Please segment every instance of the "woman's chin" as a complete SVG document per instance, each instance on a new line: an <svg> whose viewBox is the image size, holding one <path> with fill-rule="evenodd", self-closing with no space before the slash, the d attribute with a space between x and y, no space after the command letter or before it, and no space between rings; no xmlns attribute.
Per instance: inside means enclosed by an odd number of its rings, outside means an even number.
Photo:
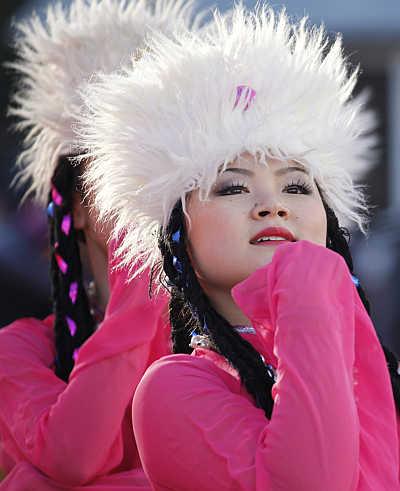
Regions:
<svg viewBox="0 0 400 491"><path fill-rule="evenodd" d="M274 254L268 254L261 257L256 258L249 264L247 266L246 270L242 272L236 276L236 284L240 283L250 277L254 273L258 270L271 263Z"/></svg>
<svg viewBox="0 0 400 491"><path fill-rule="evenodd" d="M257 255L254 258L254 267L252 268L252 272L263 267L271 262L273 258L275 250L277 249L277 246L273 247L268 247L268 250L266 247L261 250L257 251Z"/></svg>

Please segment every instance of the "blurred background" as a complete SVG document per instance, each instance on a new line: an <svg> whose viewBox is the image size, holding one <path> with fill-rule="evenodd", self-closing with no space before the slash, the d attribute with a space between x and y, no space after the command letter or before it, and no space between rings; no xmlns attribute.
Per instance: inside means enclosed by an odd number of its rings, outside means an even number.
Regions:
<svg viewBox="0 0 400 491"><path fill-rule="evenodd" d="M396 281L400 274L400 0L286 0L271 4L278 9L285 5L289 14L295 18L307 14L313 22L324 23L333 37L337 31L343 33L346 53L353 64L361 64L362 70L358 91L368 86L371 90L371 105L379 116L380 150L378 162L361 183L367 186L370 203L374 206L368 238L355 231L352 235L351 246L356 267L355 270L366 290L372 305L372 316L381 338L389 347L400 355L400 282ZM4 62L13 60L12 40L13 36L12 22L23 18L35 10L43 12L49 0L0 0L0 142L1 154L0 177L0 328L21 316L33 316L44 317L51 309L48 275L46 213L28 201L20 206L21 193L9 188L15 172L14 166L19 150L19 137L9 128L13 122L5 117L10 94L16 82L11 72L4 67ZM215 5L224 10L231 6L233 2L226 0L198 0L200 7ZM253 6L255 2L247 0L246 5Z"/></svg>

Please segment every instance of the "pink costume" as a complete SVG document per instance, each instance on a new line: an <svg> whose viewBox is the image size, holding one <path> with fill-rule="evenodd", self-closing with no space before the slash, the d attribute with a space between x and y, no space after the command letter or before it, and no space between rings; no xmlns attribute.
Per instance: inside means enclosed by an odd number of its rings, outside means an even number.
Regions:
<svg viewBox="0 0 400 491"><path fill-rule="evenodd" d="M399 444L396 423L396 412L386 362L373 326L360 300L343 259L325 248L303 241L278 247L273 261L233 289L234 299L255 327L256 334L243 334L276 370L277 380L273 388L274 410L269 421L241 385L237 374L219 354L206 349L196 349L194 356L182 355L168 356L154 363L139 384L133 403L133 424L139 451L145 470L156 491L399 491Z"/></svg>
<svg viewBox="0 0 400 491"><path fill-rule="evenodd" d="M170 330L167 322L166 295L148 299L148 275L126 284L126 271L110 272L110 299L104 320L94 335L81 347L76 364L67 384L55 376L53 369L55 353L52 317L42 321L34 319L18 320L0 332L0 467L10 474L0 484L0 489L10 491L42 491L64 489L100 491L151 489L142 471L132 432L130 405L134 391L145 370L154 360L170 352Z"/></svg>

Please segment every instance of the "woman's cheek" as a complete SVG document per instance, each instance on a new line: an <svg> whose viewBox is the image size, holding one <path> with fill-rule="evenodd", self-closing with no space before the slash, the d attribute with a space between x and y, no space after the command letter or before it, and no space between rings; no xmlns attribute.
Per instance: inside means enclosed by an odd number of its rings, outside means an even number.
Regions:
<svg viewBox="0 0 400 491"><path fill-rule="evenodd" d="M294 219L295 223L295 227L298 233L298 240L307 240L314 243L325 246L326 245L327 223L326 214L322 204L315 203L313 206L309 206L304 210L300 210Z"/></svg>
<svg viewBox="0 0 400 491"><path fill-rule="evenodd" d="M232 215L216 215L213 209L213 213L209 214L205 213L192 218L192 225L188 234L189 254L194 269L201 278L215 282L218 278L226 275L235 263L237 264L238 258L234 256L238 250L238 224L232 219Z"/></svg>

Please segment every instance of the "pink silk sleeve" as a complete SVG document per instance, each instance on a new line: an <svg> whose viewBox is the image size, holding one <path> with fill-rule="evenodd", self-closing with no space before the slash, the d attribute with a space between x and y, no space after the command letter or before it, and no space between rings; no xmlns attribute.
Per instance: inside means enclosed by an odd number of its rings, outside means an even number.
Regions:
<svg viewBox="0 0 400 491"><path fill-rule="evenodd" d="M142 469L136 469L103 476L82 486L72 487L58 483L47 477L27 462L19 462L7 476L4 481L0 482L0 487L1 491L151 491L150 485Z"/></svg>
<svg viewBox="0 0 400 491"><path fill-rule="evenodd" d="M105 318L99 329L81 348L76 365L67 384L57 378L51 368L55 352L49 340L40 332L42 323L34 320L20 321L0 333L0 420L5 433L2 443L6 454L16 462L25 460L54 480L69 486L78 486L118 468L126 457L124 453L124 440L129 440L133 450L132 435L124 435L122 425L125 414L137 385L148 365L157 358L170 352L168 337L169 331L165 321L166 298L161 296L150 300L148 296L148 274L126 285L125 271L113 273L111 297ZM129 457L131 467L139 465L136 450Z"/></svg>
<svg viewBox="0 0 400 491"><path fill-rule="evenodd" d="M262 410L258 409L236 378L222 370L208 359L179 355L167 357L152 365L140 383L133 401L133 424L139 451L145 471L156 491L240 491L352 491L357 489L359 456L359 424L353 389L354 339L354 287L343 259L325 248L304 242L279 247L272 263L256 272L233 290L234 299L255 325L274 330L274 353L277 358L277 380L273 389L274 407L271 420L267 420Z"/></svg>

